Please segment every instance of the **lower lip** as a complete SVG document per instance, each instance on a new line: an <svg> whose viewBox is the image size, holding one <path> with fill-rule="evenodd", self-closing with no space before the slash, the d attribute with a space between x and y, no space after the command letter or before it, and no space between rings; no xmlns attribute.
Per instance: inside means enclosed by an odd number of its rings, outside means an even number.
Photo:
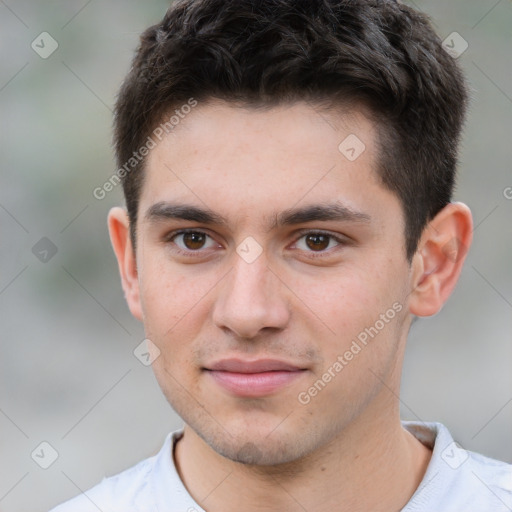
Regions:
<svg viewBox="0 0 512 512"><path fill-rule="evenodd" d="M233 372L209 370L208 372L219 385L228 391L238 396L251 397L258 397L268 395L286 386L298 378L303 374L304 370L290 371L273 371L257 373L237 373Z"/></svg>

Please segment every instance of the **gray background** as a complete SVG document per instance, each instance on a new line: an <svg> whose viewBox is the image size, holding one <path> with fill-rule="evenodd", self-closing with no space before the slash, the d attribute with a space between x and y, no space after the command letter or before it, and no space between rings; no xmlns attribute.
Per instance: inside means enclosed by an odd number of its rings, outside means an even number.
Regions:
<svg viewBox="0 0 512 512"><path fill-rule="evenodd" d="M0 368L0 511L41 511L96 484L106 474L111 475L158 451L166 433L182 425L163 398L150 369L134 358L133 351L144 338L142 326L131 317L124 301L106 227L106 215L111 206L122 203L120 186L100 202L91 193L115 171L110 145L111 111L116 91L128 67L141 30L160 19L169 3L162 0L147 2L111 0L70 1L0 0L0 103L1 107L0 270L0 321L2 326ZM470 44L460 59L473 87L473 100L461 157L461 173L455 197L471 207L475 222L474 242L456 291L442 311L433 318L416 321L410 335L401 396L403 418L443 421L464 447L512 462L512 381L511 362L512 276L510 265L512 250L512 200L505 197L504 190L512 185L510 161L512 106L512 5L511 1L454 0L417 1L414 5L431 15L442 39L456 31ZM49 442L60 455L45 471L30 456L43 440ZM51 56L44 60L31 47L31 42L46 30L60 45ZM31 250L44 236L51 240L58 252L44 264Z"/></svg>

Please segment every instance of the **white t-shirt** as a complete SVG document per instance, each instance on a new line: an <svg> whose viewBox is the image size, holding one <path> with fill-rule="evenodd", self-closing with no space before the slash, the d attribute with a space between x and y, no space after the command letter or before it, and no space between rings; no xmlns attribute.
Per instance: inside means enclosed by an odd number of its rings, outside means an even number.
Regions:
<svg viewBox="0 0 512 512"><path fill-rule="evenodd" d="M439 423L402 422L403 426L424 444L433 449L432 457L420 486L401 512L512 512L512 465L485 457L479 454L465 450L456 445L447 428ZM183 433L182 429L169 433L159 453L114 476L104 479L95 487L55 508L51 512L146 512L205 512L189 494L178 475L172 454L175 442Z"/></svg>

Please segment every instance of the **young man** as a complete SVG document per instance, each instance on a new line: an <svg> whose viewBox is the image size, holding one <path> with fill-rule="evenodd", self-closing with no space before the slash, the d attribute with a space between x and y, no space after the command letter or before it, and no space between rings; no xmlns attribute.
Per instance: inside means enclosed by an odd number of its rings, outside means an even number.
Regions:
<svg viewBox="0 0 512 512"><path fill-rule="evenodd" d="M510 466L457 447L446 427L438 423L400 422L398 393L406 339L413 316L432 316L441 309L456 285L471 240L472 220L467 205L450 202L455 176L457 147L468 96L461 72L423 15L392 0L186 0L175 3L161 22L146 31L116 104L115 146L128 209L114 208L109 215L109 230L130 312L144 323L153 368L164 395L185 423L183 429L169 434L159 454L97 485L54 511L177 511L494 512L512 511L512 471Z"/></svg>

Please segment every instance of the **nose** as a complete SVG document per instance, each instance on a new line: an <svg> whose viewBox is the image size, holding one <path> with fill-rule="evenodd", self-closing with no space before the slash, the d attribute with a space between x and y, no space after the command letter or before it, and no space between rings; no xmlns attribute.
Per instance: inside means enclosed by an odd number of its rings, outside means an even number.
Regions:
<svg viewBox="0 0 512 512"><path fill-rule="evenodd" d="M250 264L235 253L233 267L224 280L213 308L213 321L219 328L230 331L238 337L245 339L251 339L257 337L263 329L284 329L289 321L289 301L287 300L285 288L274 271L269 268L264 253Z"/></svg>

